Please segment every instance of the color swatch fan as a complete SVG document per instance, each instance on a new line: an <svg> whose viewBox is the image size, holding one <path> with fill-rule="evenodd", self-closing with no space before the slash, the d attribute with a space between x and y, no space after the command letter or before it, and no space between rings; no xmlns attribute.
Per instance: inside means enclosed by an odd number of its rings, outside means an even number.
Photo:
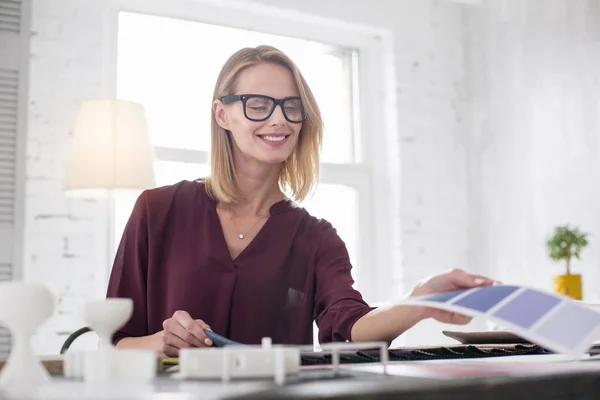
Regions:
<svg viewBox="0 0 600 400"><path fill-rule="evenodd" d="M425 306L455 312L473 317L483 317L508 328L517 334L553 352L566 354L578 358L586 353L594 341L600 339L600 313L582 303L575 301L568 297L524 287L508 285L500 285L441 293L403 299L396 304L405 305Z"/></svg>

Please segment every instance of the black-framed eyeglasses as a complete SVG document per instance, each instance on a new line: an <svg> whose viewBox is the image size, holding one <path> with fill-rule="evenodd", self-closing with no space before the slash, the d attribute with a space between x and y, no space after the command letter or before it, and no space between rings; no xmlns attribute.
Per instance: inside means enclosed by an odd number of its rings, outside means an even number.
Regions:
<svg viewBox="0 0 600 400"><path fill-rule="evenodd" d="M229 104L238 101L242 101L245 117L250 120L258 122L267 120L272 114L278 104L281 108L284 116L287 121L291 123L302 123L306 118L302 102L300 97L288 97L281 99L277 99L268 96L255 94L242 94L240 95L229 95L221 97L220 100L225 104Z"/></svg>

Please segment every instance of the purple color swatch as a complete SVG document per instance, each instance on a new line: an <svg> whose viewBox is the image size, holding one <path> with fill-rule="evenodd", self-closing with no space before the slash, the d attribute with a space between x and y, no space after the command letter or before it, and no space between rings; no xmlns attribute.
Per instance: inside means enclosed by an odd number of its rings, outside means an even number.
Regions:
<svg viewBox="0 0 600 400"><path fill-rule="evenodd" d="M446 302L459 295L465 292L465 290L457 290L459 291L444 292L426 295L417 297L418 298L427 301L441 302L442 303Z"/></svg>
<svg viewBox="0 0 600 400"><path fill-rule="evenodd" d="M559 298L533 290L527 289L521 293L511 301L494 313L495 316L522 327L528 328L554 307L561 301Z"/></svg>
<svg viewBox="0 0 600 400"><path fill-rule="evenodd" d="M575 347L582 340L594 330L600 326L600 314L592 310L578 304L569 302L562 307L553 315L547 320L540 325L536 332L564 346L571 348Z"/></svg>
<svg viewBox="0 0 600 400"><path fill-rule="evenodd" d="M458 300L454 304L480 311L485 313L499 302L505 299L509 295L519 288L515 286L491 286L476 291Z"/></svg>

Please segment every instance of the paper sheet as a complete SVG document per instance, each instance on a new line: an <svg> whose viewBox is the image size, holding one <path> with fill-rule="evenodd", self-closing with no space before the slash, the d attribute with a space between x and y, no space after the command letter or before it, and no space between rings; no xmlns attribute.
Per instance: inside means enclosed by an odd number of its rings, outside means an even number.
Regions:
<svg viewBox="0 0 600 400"><path fill-rule="evenodd" d="M600 339L600 312L568 297L535 289L511 285L498 285L479 288L405 298L396 304L405 305L426 306L455 312L474 317L483 317L507 328L530 341L554 352L565 354L577 359L587 352L593 343Z"/></svg>

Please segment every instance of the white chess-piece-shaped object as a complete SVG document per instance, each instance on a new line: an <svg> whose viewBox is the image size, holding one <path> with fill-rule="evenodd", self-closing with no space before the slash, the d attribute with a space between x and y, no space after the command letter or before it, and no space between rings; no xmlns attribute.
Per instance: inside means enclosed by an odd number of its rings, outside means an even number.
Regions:
<svg viewBox="0 0 600 400"><path fill-rule="evenodd" d="M50 375L34 353L31 346L31 338L36 329L48 318L52 315L54 308L54 298L48 289L40 284L25 283L12 281L12 282L0 282L0 322L8 328L12 335L12 349L7 362L0 374L0 386L41 384L50 380Z"/></svg>
<svg viewBox="0 0 600 400"><path fill-rule="evenodd" d="M131 317L133 310L133 301L128 298L109 298L101 300L92 300L85 303L82 312L82 317L86 325L98 334L99 338L99 350L108 347L112 347L112 338L115 332L125 324Z"/></svg>
<svg viewBox="0 0 600 400"><path fill-rule="evenodd" d="M99 335L98 351L85 354L83 361L83 371L76 371L76 375L82 373L85 382L90 383L127 382L148 382L156 376L156 354L151 350L117 349L112 343L112 338L115 332L129 320L133 311L133 301L128 298L108 298L101 300L93 300L85 303L82 310L82 317L85 323Z"/></svg>

